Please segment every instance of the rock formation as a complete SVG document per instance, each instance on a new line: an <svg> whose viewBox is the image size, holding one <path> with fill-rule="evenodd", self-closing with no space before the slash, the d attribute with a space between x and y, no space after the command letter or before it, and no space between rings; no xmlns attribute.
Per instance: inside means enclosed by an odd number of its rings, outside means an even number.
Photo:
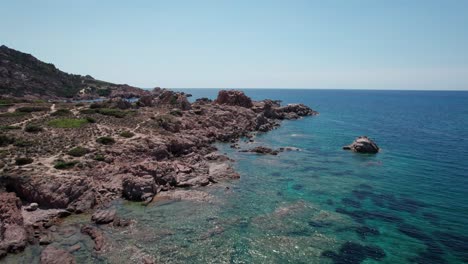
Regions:
<svg viewBox="0 0 468 264"><path fill-rule="evenodd" d="M235 106L239 106L247 108L251 108L253 105L252 100L248 97L241 91L233 90L220 90L217 98L215 101L216 104L225 105Z"/></svg>
<svg viewBox="0 0 468 264"><path fill-rule="evenodd" d="M376 144L376 143L366 136L361 136L357 138L356 138L354 142L351 144L343 147L343 149L361 153L375 153L379 152L379 148Z"/></svg>
<svg viewBox="0 0 468 264"><path fill-rule="evenodd" d="M21 213L21 202L19 198L13 193L0 193L0 255L7 253L5 252L10 252L15 253L21 251L26 247L27 241L27 234L24 225L23 217Z"/></svg>

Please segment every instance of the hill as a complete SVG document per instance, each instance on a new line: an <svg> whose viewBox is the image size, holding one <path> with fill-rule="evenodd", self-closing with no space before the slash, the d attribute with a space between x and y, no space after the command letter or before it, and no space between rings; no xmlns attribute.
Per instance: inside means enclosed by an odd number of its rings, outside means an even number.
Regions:
<svg viewBox="0 0 468 264"><path fill-rule="evenodd" d="M88 75L84 76L66 73L60 70L50 63L46 63L39 60L30 54L24 53L7 47L3 44L0 48L0 95L5 96L55 99L60 98L75 98L90 99L102 96L107 97L114 97L118 96L125 97L138 97L148 93L147 91L138 88L123 84L115 84L98 80Z"/></svg>

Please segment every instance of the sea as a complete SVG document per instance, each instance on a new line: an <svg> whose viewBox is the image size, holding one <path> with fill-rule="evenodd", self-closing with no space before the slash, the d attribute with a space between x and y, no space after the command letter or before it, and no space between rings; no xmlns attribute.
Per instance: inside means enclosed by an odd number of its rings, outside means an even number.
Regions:
<svg viewBox="0 0 468 264"><path fill-rule="evenodd" d="M268 98L281 100L283 104L303 103L318 111L319 115L291 121L283 121L280 127L272 131L256 135L253 142L242 138L240 144L243 149L262 145L270 148L295 147L300 151L283 152L276 156L238 152L227 144L217 143L216 147L235 161L233 165L240 175L240 179L219 183L198 190L209 193L208 201L161 201L145 207L137 203L122 201L115 202L119 215L124 218L137 219L135 229L105 229L105 233L116 246L108 253L92 254L92 244L87 237L64 236L57 246L68 247L78 242L82 248L74 253L79 263L137 263L144 256L152 256L157 263L433 263L468 263L468 92L450 91L317 90L311 89L244 89L245 94L256 100ZM379 154L360 154L346 151L341 148L362 135L368 136L380 146ZM192 95L191 100L202 97L216 98L218 89L177 89ZM76 216L69 219L61 228L64 233L74 225L78 226L85 216ZM36 262L39 249L32 247L20 260Z"/></svg>

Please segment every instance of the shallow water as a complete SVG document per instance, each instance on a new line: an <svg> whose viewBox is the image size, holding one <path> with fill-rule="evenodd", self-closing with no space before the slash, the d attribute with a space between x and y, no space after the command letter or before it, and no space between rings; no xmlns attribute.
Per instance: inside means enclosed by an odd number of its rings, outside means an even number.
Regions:
<svg viewBox="0 0 468 264"><path fill-rule="evenodd" d="M130 263L146 255L153 255L158 263L451 263L468 262L468 155L468 92L336 91L314 90L246 90L247 94L256 99L282 99L284 103L302 102L319 111L321 115L296 121L285 121L279 129L256 136L254 144L242 143L243 148L261 145L275 148L287 146L299 147L301 151L284 152L276 156L264 156L238 152L223 144L218 144L219 149L237 161L234 165L242 179L199 189L213 195L210 203L202 203L183 201L158 203L145 207L132 203L119 201L117 205L120 216L138 220L136 229L104 229L113 242L113 251L100 256L93 256L87 253L91 243L84 238L76 238L84 247L75 253L80 262ZM347 152L340 149L359 135L369 135L382 149L378 155L364 155ZM216 96L216 90L201 90L189 89L194 98Z"/></svg>

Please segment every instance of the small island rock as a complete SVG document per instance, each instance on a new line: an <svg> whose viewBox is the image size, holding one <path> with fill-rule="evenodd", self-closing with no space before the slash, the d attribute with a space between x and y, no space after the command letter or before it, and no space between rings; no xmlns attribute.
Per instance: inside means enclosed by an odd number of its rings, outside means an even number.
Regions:
<svg viewBox="0 0 468 264"><path fill-rule="evenodd" d="M356 138L354 142L351 144L343 147L343 149L347 150L351 150L355 152L364 153L375 153L379 152L379 148L376 143L366 136L361 136L357 138Z"/></svg>

